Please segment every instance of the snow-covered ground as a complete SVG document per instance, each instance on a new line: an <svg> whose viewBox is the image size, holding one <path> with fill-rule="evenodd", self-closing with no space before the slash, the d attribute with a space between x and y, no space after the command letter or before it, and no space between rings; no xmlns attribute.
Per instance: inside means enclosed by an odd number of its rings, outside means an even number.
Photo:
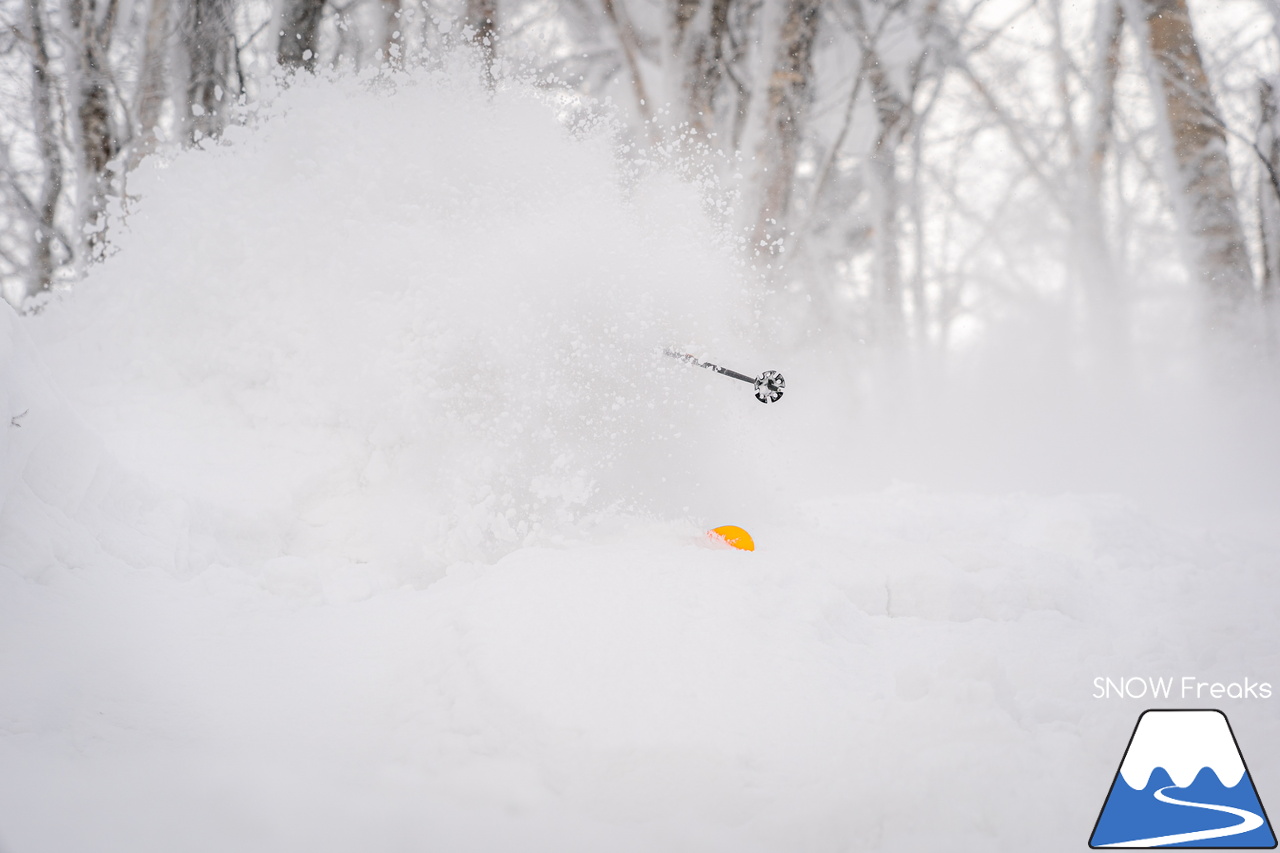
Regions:
<svg viewBox="0 0 1280 853"><path fill-rule="evenodd" d="M1160 676L1280 684L1280 522L1275 410L1239 389L1215 398L1168 380L1081 389L1023 353L989 361L924 401L885 394L887 382L772 343L753 285L707 220L699 193L658 167L619 163L607 127L567 132L544 102L516 87L490 100L465 81L301 82L249 129L130 180L139 200L113 258L35 317L0 316L0 851L893 851L1083 849L1139 711L1150 706L1223 707L1232 721L1264 804L1280 795L1280 699L1095 700L1095 677ZM660 357L662 345L684 346L742 371L785 370L787 398L765 408L741 384ZM754 554L713 546L701 531L730 522L753 532Z"/></svg>

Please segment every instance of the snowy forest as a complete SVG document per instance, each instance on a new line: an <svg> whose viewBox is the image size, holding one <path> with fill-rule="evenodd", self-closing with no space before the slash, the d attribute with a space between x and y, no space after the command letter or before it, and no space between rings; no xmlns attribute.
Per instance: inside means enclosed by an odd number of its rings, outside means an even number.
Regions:
<svg viewBox="0 0 1280 853"><path fill-rule="evenodd" d="M1265 0L0 0L0 853L309 853L1065 851L1166 839L1274 847L1280 768L1280 185L1280 3ZM1146 709L1197 710L1204 742L1179 734L1178 713L1139 718ZM1138 757L1118 770L1140 718L1150 721ZM1108 818L1113 797L1148 823Z"/></svg>
<svg viewBox="0 0 1280 853"><path fill-rule="evenodd" d="M128 216L130 171L150 153L213 144L227 127L247 122L264 93L292 75L336 71L392 81L397 71L438 67L469 46L490 89L510 77L533 82L580 111L609 100L638 157L675 151L735 196L730 223L748 257L780 292L794 332L816 328L849 338L942 351L1013 312L1049 311L1094 345L1121 350L1164 316L1170 290L1192 287L1212 326L1274 339L1280 154L1276 83L1280 11L1263 2L1172 2L1107 0L1086 4L979 2L695 2L440 2L293 0L287 2L80 0L7 4L4 13L0 278L13 305L76 280L112 250L111 219Z"/></svg>

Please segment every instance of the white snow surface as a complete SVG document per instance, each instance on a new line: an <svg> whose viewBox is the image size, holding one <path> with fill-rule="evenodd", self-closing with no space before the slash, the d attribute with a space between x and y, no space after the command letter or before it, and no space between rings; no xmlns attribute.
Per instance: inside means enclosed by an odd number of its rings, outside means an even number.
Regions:
<svg viewBox="0 0 1280 853"><path fill-rule="evenodd" d="M869 407L820 356L782 352L757 327L756 285L734 263L695 189L666 170L618 160L607 127L569 133L542 98L513 85L489 98L474 83L451 77L295 82L249 127L131 178L132 218L113 233L119 252L34 317L0 309L0 825L1 851L607 851L1078 850L1084 845L1142 703L1092 699L1095 676L1193 675L1202 680L1279 680L1275 506L1259 500L1223 516L1166 516L1123 490L1062 488L1113 468L1073 437L1011 404L985 412L976 391L945 439L894 425L889 407ZM1271 489L1274 456L1194 442L1162 456L1171 435L1194 439L1184 420L1150 418L1168 429L1125 469L1163 495L1220 495L1179 478L1193 457L1251 497ZM1280 789L1280 728L1273 701L1239 701L1228 708L1262 792ZM661 345L683 346L742 371L782 368L791 384L779 405L760 407L743 384L660 357ZM758 543L754 554L713 546L702 531L725 522L746 526ZM963 423L994 434L964 449ZM914 483L875 479L884 471L910 471ZM1275 421L1248 421L1273 444Z"/></svg>
<svg viewBox="0 0 1280 853"><path fill-rule="evenodd" d="M1155 767L1164 767L1175 786L1184 787L1190 786L1203 768L1212 769L1224 786L1231 787L1237 785L1245 773L1244 763L1233 737L1226 717L1218 710L1181 710L1177 711L1148 711L1140 720L1119 771L1130 788L1144 790Z"/></svg>

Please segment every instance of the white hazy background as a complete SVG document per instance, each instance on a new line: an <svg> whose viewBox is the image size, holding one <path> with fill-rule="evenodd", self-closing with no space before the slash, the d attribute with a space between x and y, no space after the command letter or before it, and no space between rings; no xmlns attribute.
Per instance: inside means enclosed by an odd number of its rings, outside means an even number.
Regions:
<svg viewBox="0 0 1280 853"><path fill-rule="evenodd" d="M384 83L299 79L221 141L133 173L134 210L112 238L120 251L34 318L0 317L0 324L0 613L0 851L1081 850L1144 701L1093 700L1095 676L1192 675L1207 681L1280 681L1274 615L1280 600L1280 451L1275 386L1261 367L1225 375L1196 362L1190 311L1120 363L1082 366L1052 322L1021 318L933 366L898 364L845 342L778 343L763 293L680 170L619 156L608 120L568 130L541 96L512 83L490 99L468 76L424 75ZM1230 716L1264 802L1280 793L1280 728L1273 700L1219 703ZM784 401L761 407L743 384L660 357L669 344L749 374L775 367L789 379ZM751 555L712 546L701 531L726 522L747 527L759 545Z"/></svg>

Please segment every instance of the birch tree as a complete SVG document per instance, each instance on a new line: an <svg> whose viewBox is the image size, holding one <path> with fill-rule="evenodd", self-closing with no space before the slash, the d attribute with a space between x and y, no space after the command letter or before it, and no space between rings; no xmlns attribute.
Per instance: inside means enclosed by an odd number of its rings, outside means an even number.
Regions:
<svg viewBox="0 0 1280 853"><path fill-rule="evenodd" d="M326 0L285 0L281 13L281 25L277 51L277 61L284 67L311 71L315 69L319 52L319 31Z"/></svg>
<svg viewBox="0 0 1280 853"><path fill-rule="evenodd" d="M174 0L150 0L145 30L140 73L135 104L135 123L136 141L133 153L133 166L143 156L153 150L157 142L161 114L169 93L172 45L169 36L171 10Z"/></svg>
<svg viewBox="0 0 1280 853"><path fill-rule="evenodd" d="M487 88L492 90L496 83L497 41L497 0L466 0L466 23L471 32L472 42L480 52L483 69L484 82Z"/></svg>
<svg viewBox="0 0 1280 853"><path fill-rule="evenodd" d="M233 21L235 8L232 0L183 0L186 4L182 35L188 63L186 94L188 134L193 141L206 136L216 136L223 128L228 108L241 89L237 67L237 49Z"/></svg>
<svg viewBox="0 0 1280 853"><path fill-rule="evenodd" d="M1087 119L1081 135L1072 122L1073 101L1068 92L1070 65L1063 39L1060 17L1055 13L1055 44L1058 58L1055 64L1059 79L1058 85L1075 181L1071 212L1072 244L1071 256L1086 302L1086 318L1092 340L1110 357L1123 349L1125 336L1125 297L1116 271L1113 250L1106 231L1107 215L1102 199L1106 162L1114 143L1115 99L1116 83L1121 64L1121 43L1124 19L1123 5L1118 0L1098 0L1094 23Z"/></svg>
<svg viewBox="0 0 1280 853"><path fill-rule="evenodd" d="M59 243L66 245L57 228L58 207L63 191L63 164L55 106L57 98L51 65L43 13L38 0L27 0L32 80L31 112L40 168L38 190L35 199L27 199L10 167L8 178L16 194L30 214L33 223L31 257L25 292L30 295L49 289L56 275L58 263L56 248Z"/></svg>
<svg viewBox="0 0 1280 853"><path fill-rule="evenodd" d="M1131 18L1140 29L1149 53L1148 70L1164 130L1163 136L1170 160L1171 189L1193 272L1207 292L1212 326L1231 326L1240 317L1255 288L1228 157L1226 136L1220 121L1214 120L1218 112L1185 0L1128 0Z"/></svg>
<svg viewBox="0 0 1280 853"><path fill-rule="evenodd" d="M612 31L627 71L635 105L642 122L646 127L650 140L657 142L656 127L653 122L653 107L640 60L641 50L639 39L635 28L620 3L613 0L600 0L604 17Z"/></svg>
<svg viewBox="0 0 1280 853"><path fill-rule="evenodd" d="M900 82L891 77L889 64L880 49L880 38L896 17L898 27L912 25L899 13L910 8L904 4L892 9L884 8L877 26L872 26L864 0L851 0L850 5L855 33L863 54L863 69L874 109L876 133L868 161L873 193L875 240L875 275L878 293L877 317L880 337L887 341L899 340L904 334L904 310L901 253L903 244L900 217L903 199L899 169L900 149L916 123L915 100L924 69L927 50L919 50L908 64ZM924 37L937 14L938 2L930 0L917 13L920 17L914 22ZM919 43L928 44L923 36Z"/></svg>
<svg viewBox="0 0 1280 853"><path fill-rule="evenodd" d="M402 21L404 14L404 5L401 0L383 0L380 4L383 22L383 55L390 64L397 66L402 65L405 59L405 45L406 41Z"/></svg>
<svg viewBox="0 0 1280 853"><path fill-rule="evenodd" d="M1259 240L1261 259L1261 287L1264 303L1269 311L1274 310L1280 291L1280 104L1274 83L1269 78L1259 81L1259 128L1257 148L1264 161L1258 177L1256 194L1258 210Z"/></svg>
<svg viewBox="0 0 1280 853"><path fill-rule="evenodd" d="M808 109L812 74L812 53L821 4L818 0L786 0L774 62L769 76L764 106L763 131L756 155L757 165L758 205L752 243L767 255L773 253L782 243L786 230L796 167Z"/></svg>
<svg viewBox="0 0 1280 853"><path fill-rule="evenodd" d="M79 217L87 230L86 238L88 255L93 258L101 249L101 218L111 177L109 166L121 149L113 114L114 91L109 72L109 48L119 6L118 0L108 0L101 10L95 0L72 0L68 5L70 22L77 39L76 83L73 94L80 161L79 197L82 210Z"/></svg>
<svg viewBox="0 0 1280 853"><path fill-rule="evenodd" d="M674 85L673 100L678 107L678 118L684 122L704 141L717 131L717 104L726 68L729 15L731 0L671 0L671 44L667 52L674 64L674 72L668 75Z"/></svg>

